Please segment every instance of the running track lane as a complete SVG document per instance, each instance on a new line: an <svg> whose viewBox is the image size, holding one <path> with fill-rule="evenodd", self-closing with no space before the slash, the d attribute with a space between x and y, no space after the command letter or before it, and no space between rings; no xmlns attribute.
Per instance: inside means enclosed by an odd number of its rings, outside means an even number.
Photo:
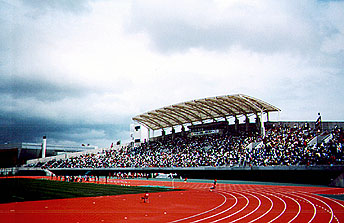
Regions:
<svg viewBox="0 0 344 223"><path fill-rule="evenodd" d="M209 191L212 183L189 183L175 182L174 187L183 188L188 191L181 191L162 193L155 193L150 195L150 203L146 204L139 201L142 194L136 195L106 196L105 197L69 199L28 202L4 204L0 204L0 222L33 222L37 223L44 222L84 222L88 223L99 222L224 222L324 222L344 222L344 202L320 196L314 193L329 194L337 194L344 193L344 188L295 187L286 186L242 185L219 184L215 191ZM144 180L127 180L123 181L111 180L110 183L132 185L148 185L171 186L171 182Z"/></svg>
<svg viewBox="0 0 344 223"><path fill-rule="evenodd" d="M344 207L343 202L309 193L312 188L302 187L298 187L297 190L293 190L293 187L267 187L268 192L260 192L264 187L258 185L258 189L254 192L267 198L268 202L261 202L263 207L270 203L271 205L266 212L263 213L259 205L255 208L254 199L261 199L257 196L246 196L248 205L247 203L244 208L239 207L240 203L236 204L241 211L234 211L236 207L232 207L226 210L227 213L222 211L200 219L201 215L197 215L199 219L193 222L344 222ZM235 191L242 191L241 193L236 192L236 197L239 201L241 196L245 196L242 192L246 190L246 194L255 188L251 186L244 187L240 187L236 187ZM245 207L250 206L255 209L252 211ZM276 217L272 215L280 212ZM339 189L335 191L344 190L339 188ZM235 193L231 191L233 195ZM278 205L278 200L280 201Z"/></svg>

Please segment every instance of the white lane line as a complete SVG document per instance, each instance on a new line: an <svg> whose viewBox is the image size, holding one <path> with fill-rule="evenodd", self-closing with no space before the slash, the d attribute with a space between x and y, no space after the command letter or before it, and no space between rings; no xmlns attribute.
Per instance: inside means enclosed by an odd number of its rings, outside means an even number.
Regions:
<svg viewBox="0 0 344 223"><path fill-rule="evenodd" d="M330 212L331 216L330 220L328 221L331 222L332 222L334 215L332 208L325 202L320 199L314 196L318 196L316 195L312 195L312 196L307 194L306 192L299 192L301 193L305 196L307 196L317 200L321 202L327 206L329 210L328 212Z"/></svg>
<svg viewBox="0 0 344 223"><path fill-rule="evenodd" d="M244 218L250 215L258 210L258 209L261 205L261 200L257 197L254 195L250 193L245 192L248 194L249 194L257 199L259 203L258 204L258 205L254 210L249 213L245 215L240 218L239 218L235 220L230 222L235 222Z"/></svg>
<svg viewBox="0 0 344 223"><path fill-rule="evenodd" d="M294 217L290 220L287 222L289 223L296 219L298 217L301 212L301 206L299 202L293 198L284 194L285 193L280 192L274 192L275 194L279 194L292 200L298 205L298 211ZM271 221L269 222L272 222L274 220L276 220L274 219ZM286 193L288 192L284 192Z"/></svg>
<svg viewBox="0 0 344 223"><path fill-rule="evenodd" d="M234 213L223 218L215 220L216 221L211 221L213 222L217 222L224 219L228 218L240 212L245 209L248 205L249 204L249 200L246 196L236 192L232 192L238 194L239 194L246 199L246 205L242 208ZM213 218L215 216L214 214Z"/></svg>
<svg viewBox="0 0 344 223"><path fill-rule="evenodd" d="M319 196L321 197L329 200L339 205L344 208L344 205L339 202L335 199L326 197L324 196Z"/></svg>
<svg viewBox="0 0 344 223"><path fill-rule="evenodd" d="M284 215L285 210L286 212L287 205L285 201L281 198L271 193L266 193L277 198L283 202L284 206L284 208L280 214L270 221L268 223L272 222L279 218L283 213Z"/></svg>
<svg viewBox="0 0 344 223"><path fill-rule="evenodd" d="M251 223L258 220L268 214L272 209L274 205L273 206L273 201L268 197L264 195L263 194L258 192L254 192L254 193L259 194L264 197L268 199L269 200L271 205L270 206L269 210L268 210L263 214L259 217L247 223Z"/></svg>
<svg viewBox="0 0 344 223"><path fill-rule="evenodd" d="M192 222L197 222L209 219L210 218L212 218L221 214L225 212L226 212L234 207L238 203L238 199L233 195L227 192L222 192L229 195L230 195L235 198L235 203L230 207L226 209L225 210L207 217L194 221Z"/></svg>
<svg viewBox="0 0 344 223"><path fill-rule="evenodd" d="M303 197L299 196L294 193L293 192L293 196L299 197L301 199L305 200L313 206L313 214L312 218L308 221L308 223L313 221L313 220L315 217L317 212L316 209L315 205L310 201L307 199Z"/></svg>
<svg viewBox="0 0 344 223"><path fill-rule="evenodd" d="M297 202L298 207L298 211L296 215L290 220L287 222L289 223L296 219L300 213L301 211L301 206L299 202L293 198L284 194L281 195L289 198L295 202L296 204ZM279 194L281 194L280 192Z"/></svg>
<svg viewBox="0 0 344 223"><path fill-rule="evenodd" d="M199 216L207 213L217 209L224 205L227 201L227 199L223 194L216 192L214 192L220 195L224 198L224 201L219 205L209 210L202 212L198 214L187 217L173 221L169 222L172 223L173 223L185 220Z"/></svg>

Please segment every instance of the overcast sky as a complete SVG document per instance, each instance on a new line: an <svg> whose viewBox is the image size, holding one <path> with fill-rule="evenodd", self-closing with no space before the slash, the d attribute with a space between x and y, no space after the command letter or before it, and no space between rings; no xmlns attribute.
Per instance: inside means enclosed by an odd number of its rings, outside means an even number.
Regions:
<svg viewBox="0 0 344 223"><path fill-rule="evenodd" d="M190 0L186 1L160 0L131 1L127 0L106 1L64 0L0 0L0 143L11 141L40 142L43 135L47 136L48 143L78 145L85 143L106 147L118 140L129 140L129 126L134 116L154 109L188 100L241 93L261 99L281 109L280 120L316 120L319 111L325 121L344 120L344 1L286 0L255 1L249 0Z"/></svg>

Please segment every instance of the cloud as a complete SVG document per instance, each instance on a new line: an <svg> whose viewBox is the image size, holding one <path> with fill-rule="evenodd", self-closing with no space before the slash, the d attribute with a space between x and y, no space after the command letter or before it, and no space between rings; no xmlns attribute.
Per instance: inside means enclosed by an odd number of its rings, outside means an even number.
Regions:
<svg viewBox="0 0 344 223"><path fill-rule="evenodd" d="M73 13L79 13L84 12L89 10L89 0L61 0L57 1L51 0L21 0L22 3L32 8L36 15L40 12L55 11L55 10L60 11L66 13L66 12Z"/></svg>
<svg viewBox="0 0 344 223"><path fill-rule="evenodd" d="M143 3L139 1L132 5L132 12L128 32L146 34L150 39L150 47L159 53L168 55L174 66L169 71L170 76L174 75L177 79L179 75L188 80L194 78L183 91L181 86L171 92L185 92L192 97L223 94L227 92L243 92L263 98L289 112L282 114L282 119L308 119L319 110L325 110L329 103L329 97L336 106L336 110L343 110L340 100L342 93L337 91L343 81L343 59L344 53L342 40L344 39L343 18L344 3L340 1L328 1L324 2L308 1L261 1L257 2L247 1L234 1L230 2L216 1L189 1L185 4L179 4L172 1L166 1L162 2L153 0ZM168 81L168 86L175 86L176 81Z"/></svg>
<svg viewBox="0 0 344 223"><path fill-rule="evenodd" d="M224 7L220 7L220 4L209 0L184 2L179 4L174 1L157 1L153 0L144 2L136 1L132 6L132 16L130 22L131 31L136 32L145 32L150 36L152 45L162 52L184 51L193 48L203 48L207 50L223 51L234 46L239 46L253 51L264 52L296 51L313 50L317 47L319 39L322 35L318 31L318 24L313 21L317 19L317 14L313 12L318 10L315 4L309 1L306 4L301 2L273 1L262 1L258 2L246 1L237 1Z"/></svg>
<svg viewBox="0 0 344 223"><path fill-rule="evenodd" d="M199 0L180 3L173 1L23 1L0 1L0 81L0 103L7 106L0 107L1 140L41 140L41 134L47 135L52 143L97 143L106 147L113 139L128 139L131 117L161 107L189 100L214 96L241 93L262 99L282 109L281 118L285 120L313 120L318 112L330 120L343 120L344 106L341 102L344 95L341 90L343 83L344 52L343 47L344 32L343 17L344 3L340 1L246 1Z"/></svg>
<svg viewBox="0 0 344 223"><path fill-rule="evenodd" d="M42 117L31 118L26 116L11 114L4 112L0 112L0 143L11 142L41 142L42 136L46 135L50 145L51 144L74 145L89 144L104 147L110 146L112 142L116 142L121 139L124 143L129 133L129 126L126 124L98 124L76 123L65 123L52 120L48 118Z"/></svg>
<svg viewBox="0 0 344 223"><path fill-rule="evenodd" d="M13 75L6 75L1 79L0 88L0 94L6 95L10 95L14 99L20 99L24 100L28 98L33 98L38 101L49 101L53 102L68 97L80 97L88 93L87 89L83 88L82 86L78 86L74 84L64 83L58 82L51 80L47 80L36 78L35 75L29 75L24 77L20 77Z"/></svg>

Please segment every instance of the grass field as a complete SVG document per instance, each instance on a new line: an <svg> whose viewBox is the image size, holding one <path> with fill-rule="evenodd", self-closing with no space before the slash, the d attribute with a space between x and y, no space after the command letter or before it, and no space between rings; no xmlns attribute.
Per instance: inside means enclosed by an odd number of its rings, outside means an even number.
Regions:
<svg viewBox="0 0 344 223"><path fill-rule="evenodd" d="M157 192L172 191L173 189L158 187L153 187L125 186L101 184L87 183L66 182L37 179L11 178L6 179L0 179L0 203L4 203L28 201L59 199L68 198L87 197L91 197L126 194L136 194L148 192L150 193Z"/></svg>

